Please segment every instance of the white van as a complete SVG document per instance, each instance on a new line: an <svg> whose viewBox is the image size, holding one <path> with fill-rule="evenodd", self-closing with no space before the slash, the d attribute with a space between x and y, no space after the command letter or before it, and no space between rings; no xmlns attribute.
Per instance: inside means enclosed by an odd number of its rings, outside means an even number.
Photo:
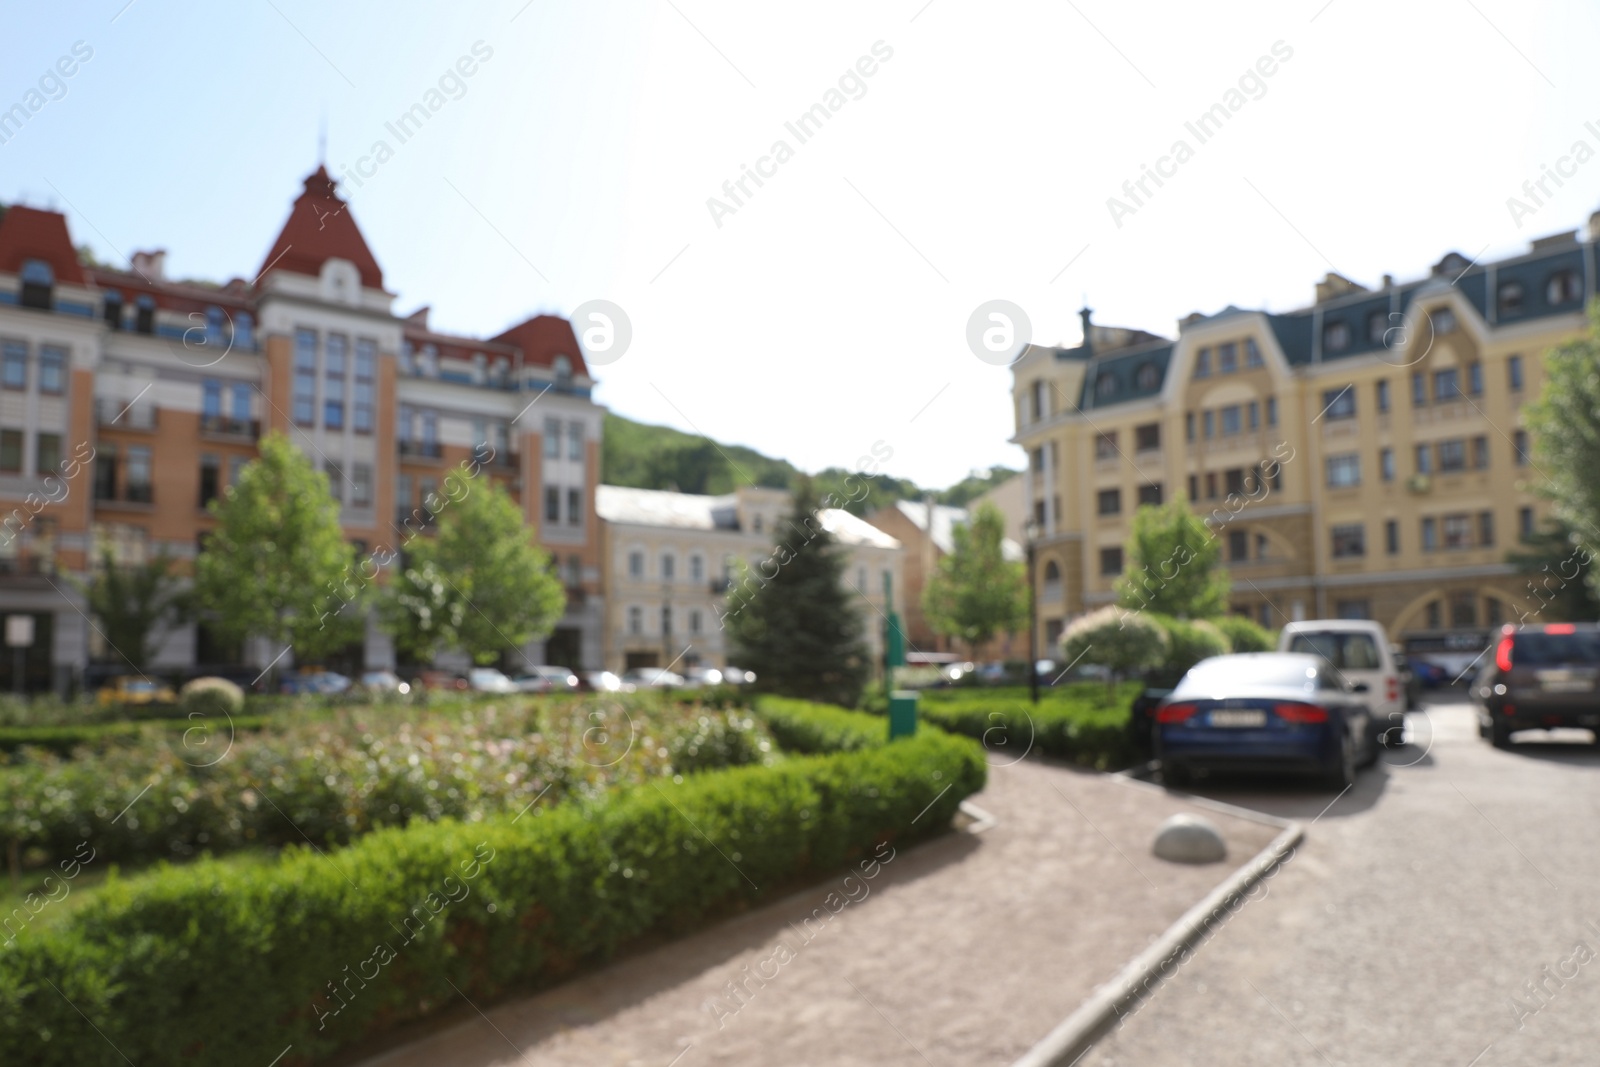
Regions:
<svg viewBox="0 0 1600 1067"><path fill-rule="evenodd" d="M1321 654L1355 687L1370 711L1370 722L1377 742L1393 748L1403 744L1403 730L1406 701L1400 673L1387 635L1382 625L1370 620L1325 619L1289 623L1281 630L1278 651Z"/></svg>

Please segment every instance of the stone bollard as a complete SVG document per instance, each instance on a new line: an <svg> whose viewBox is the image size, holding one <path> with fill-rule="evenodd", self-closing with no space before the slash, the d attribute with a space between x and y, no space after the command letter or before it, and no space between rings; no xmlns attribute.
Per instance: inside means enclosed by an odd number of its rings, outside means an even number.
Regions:
<svg viewBox="0 0 1600 1067"><path fill-rule="evenodd" d="M1156 836L1152 850L1158 858L1180 863L1201 864L1220 861L1226 858L1226 846L1219 828L1211 821L1200 816L1185 813L1172 816L1163 823Z"/></svg>

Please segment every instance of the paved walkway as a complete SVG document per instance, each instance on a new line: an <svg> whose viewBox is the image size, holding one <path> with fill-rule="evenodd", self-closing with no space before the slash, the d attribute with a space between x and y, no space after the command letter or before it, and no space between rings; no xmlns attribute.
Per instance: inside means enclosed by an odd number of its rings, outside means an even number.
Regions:
<svg viewBox="0 0 1600 1067"><path fill-rule="evenodd" d="M1183 805L1164 794L1032 759L991 761L990 786L974 800L1000 821L982 834L953 834L892 856L867 880L827 879L818 886L551 990L479 1012L466 1006L437 1032L367 1062L367 1067L483 1067L517 1063L556 1067L706 1067L717 1064L943 1067L1008 1064L1071 1012L1090 992L1275 834L1269 826L1217 816L1231 847L1227 863L1198 868L1165 864L1147 851L1157 825ZM724 998L729 983L743 983L743 1001Z"/></svg>

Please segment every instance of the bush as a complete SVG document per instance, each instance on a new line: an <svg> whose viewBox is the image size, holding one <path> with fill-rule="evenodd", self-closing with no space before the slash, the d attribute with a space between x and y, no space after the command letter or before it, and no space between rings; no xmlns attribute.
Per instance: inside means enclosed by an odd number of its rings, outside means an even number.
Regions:
<svg viewBox="0 0 1600 1067"><path fill-rule="evenodd" d="M201 677L184 684L179 695L179 708L186 716L195 715L217 717L230 717L243 713L244 695L242 688L227 679L216 677Z"/></svg>
<svg viewBox="0 0 1600 1067"><path fill-rule="evenodd" d="M1243 653L1270 651L1275 649L1276 641L1271 633L1243 615L1226 615L1211 621L1227 640L1232 652Z"/></svg>
<svg viewBox="0 0 1600 1067"><path fill-rule="evenodd" d="M834 706L787 698L764 696L757 701L757 712L778 745L786 750L801 753L819 753L857 750L887 743L887 724L884 718L868 714L848 711Z"/></svg>
<svg viewBox="0 0 1600 1067"><path fill-rule="evenodd" d="M1137 683L1123 683L1110 691L1100 684L1077 685L1063 693L1046 689L1039 705L1032 705L1024 688L953 694L950 698L921 700L918 712L923 720L943 729L976 738L1003 758L1019 758L1029 750L1105 771L1131 765L1135 756L1128 734L1129 703L1141 688Z"/></svg>
<svg viewBox="0 0 1600 1067"><path fill-rule="evenodd" d="M1068 625L1062 639L1062 655L1066 662L1105 666L1115 675L1125 675L1160 665L1168 654L1168 639L1164 630L1145 614L1109 606L1079 617Z"/></svg>
<svg viewBox="0 0 1600 1067"><path fill-rule="evenodd" d="M1180 677L1201 660L1213 656L1227 654L1230 650L1228 640L1214 623L1204 620L1181 620L1166 616L1156 616L1155 620L1166 635L1166 655L1159 669L1164 676Z"/></svg>
<svg viewBox="0 0 1600 1067"><path fill-rule="evenodd" d="M0 1062L47 1067L123 1061L110 1046L133 1063L204 1066L264 1063L286 1045L294 1048L280 1067L310 1063L364 1038L468 998L480 1004L513 988L550 985L645 939L684 930L795 886L795 880L857 862L867 872L903 845L946 829L960 801L983 786L987 765L972 742L928 731L906 741L767 767L742 768L633 788L595 805L567 804L471 825L452 821L375 833L329 855L297 847L271 863L208 860L104 884L83 905L43 928L25 928L0 955Z"/></svg>

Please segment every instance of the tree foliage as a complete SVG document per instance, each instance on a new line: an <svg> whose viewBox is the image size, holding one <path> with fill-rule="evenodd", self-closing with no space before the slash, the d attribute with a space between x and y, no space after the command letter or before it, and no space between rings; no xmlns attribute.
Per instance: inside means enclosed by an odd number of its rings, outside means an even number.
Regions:
<svg viewBox="0 0 1600 1067"><path fill-rule="evenodd" d="M986 503L964 524L958 524L952 529L953 551L939 560L935 571L923 588L922 609L934 630L942 635L958 638L974 651L1000 632L1013 633L1025 628L1028 621L1028 589L1023 564L1003 559L1004 518L994 505Z"/></svg>
<svg viewBox="0 0 1600 1067"><path fill-rule="evenodd" d="M1273 634L1244 615L1228 614L1217 618L1211 621L1227 640L1231 652L1244 653L1270 651L1277 647Z"/></svg>
<svg viewBox="0 0 1600 1067"><path fill-rule="evenodd" d="M1160 615L1154 620L1167 636L1167 651L1161 669L1165 676L1179 678L1198 662L1209 657L1227 654L1230 650L1230 642L1217 625L1209 620L1186 620Z"/></svg>
<svg viewBox="0 0 1600 1067"><path fill-rule="evenodd" d="M1168 654L1169 638L1156 621L1141 613L1127 611L1115 606L1108 606L1079 617L1068 625L1062 637L1062 655L1067 663L1081 663L1106 667L1114 678L1161 666Z"/></svg>
<svg viewBox="0 0 1600 1067"><path fill-rule="evenodd" d="M185 620L191 608L191 598L178 578L171 573L171 559L162 554L142 564L118 565L107 549L102 556L99 569L87 582L75 582L84 594L99 631L114 654L134 670L142 672L148 667L160 642L171 629Z"/></svg>
<svg viewBox="0 0 1600 1067"><path fill-rule="evenodd" d="M329 591L352 567L355 549L345 540L327 478L285 435L273 431L261 440L259 458L243 467L237 484L208 506L218 523L196 560L195 592L199 605L213 616L210 620L222 636L233 641L258 636L293 647L297 660L315 660L358 639L362 620L358 604L330 609Z"/></svg>
<svg viewBox="0 0 1600 1067"><path fill-rule="evenodd" d="M863 622L852 592L843 583L847 563L833 536L820 524L818 490L809 478L800 478L794 497L793 512L779 526L779 538L771 555L731 590L722 626L730 632L734 656L741 667L755 671L757 688L787 696L846 706L856 706L871 672L869 653L863 641Z"/></svg>
<svg viewBox="0 0 1600 1067"><path fill-rule="evenodd" d="M1525 409L1527 424L1536 436L1539 472L1544 476L1546 492L1554 499L1556 515L1572 545L1584 549L1588 558L1600 551L1600 456L1600 300L1589 307L1589 326L1585 334L1558 345L1544 356L1545 378L1540 398ZM1534 540L1532 553L1555 551L1567 556L1571 552L1552 540ZM1584 560L1584 570L1592 590L1597 577ZM1574 610L1582 605L1569 598L1563 605ZM1534 566L1541 567L1549 560L1542 560Z"/></svg>
<svg viewBox="0 0 1600 1067"><path fill-rule="evenodd" d="M1226 609L1231 580L1221 565L1221 545L1202 519L1190 511L1186 502L1180 499L1163 506L1143 506L1134 515L1128 546L1128 566L1116 585L1118 604L1125 609L1151 612L1182 618L1208 618L1221 615Z"/></svg>
<svg viewBox="0 0 1600 1067"><path fill-rule="evenodd" d="M1600 597L1593 572L1593 556L1567 524L1557 519L1531 534L1523 543L1521 549L1508 553L1508 559L1527 580L1526 589L1529 604L1540 621L1593 621L1600 618Z"/></svg>

